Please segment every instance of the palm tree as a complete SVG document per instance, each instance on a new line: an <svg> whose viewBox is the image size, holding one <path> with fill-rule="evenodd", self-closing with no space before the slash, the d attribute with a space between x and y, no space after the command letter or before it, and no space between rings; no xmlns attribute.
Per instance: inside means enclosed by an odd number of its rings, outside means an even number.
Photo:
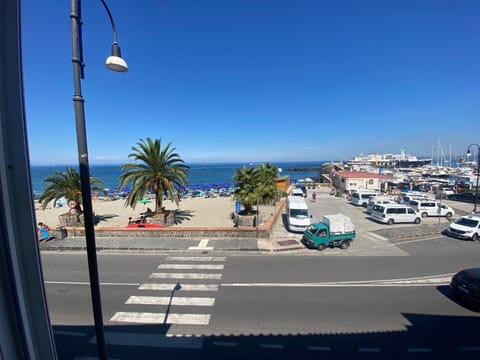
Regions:
<svg viewBox="0 0 480 360"><path fill-rule="evenodd" d="M236 169L235 174L233 178L237 184L237 188L235 191L235 196L242 204L244 208L246 215L252 212L253 207L259 199L257 190L257 186L259 179L259 173L256 169L252 167L247 167L245 166L241 169Z"/></svg>
<svg viewBox="0 0 480 360"><path fill-rule="evenodd" d="M253 207L257 202L265 202L276 199L277 191L275 180L277 173L277 167L269 163L265 164L261 164L258 168L248 167L244 167L241 169L236 169L234 179L237 183L237 189L235 192L235 197L240 200L247 214L252 213Z"/></svg>
<svg viewBox="0 0 480 360"><path fill-rule="evenodd" d="M261 164L257 169L258 173L258 182L257 189L259 200L263 203L273 200L276 198L278 190L276 184L275 179L277 175L278 168L270 163L265 164Z"/></svg>
<svg viewBox="0 0 480 360"><path fill-rule="evenodd" d="M38 198L43 210L53 199L55 205L58 200L64 197L68 200L66 202L75 201L76 205L77 215L83 212L80 205L82 202L82 197L80 175L73 167L67 167L66 172L55 171L55 175L49 176L44 179L44 182L49 183L49 184ZM90 176L91 190L98 191L103 190L98 186L104 184L100 179Z"/></svg>
<svg viewBox="0 0 480 360"><path fill-rule="evenodd" d="M132 190L126 200L126 205L135 208L137 202L143 199L148 191L154 192L156 198L155 203L155 215L163 211L163 198L164 194L168 195L178 206L178 197L176 193L176 188L186 184L190 167L186 164L175 151L170 142L162 150L160 138L153 140L147 136L146 141L142 139L137 143L138 147L132 146L132 153L127 156L133 158L135 162L122 165L121 170L128 170L120 176L120 187L128 184L132 184Z"/></svg>

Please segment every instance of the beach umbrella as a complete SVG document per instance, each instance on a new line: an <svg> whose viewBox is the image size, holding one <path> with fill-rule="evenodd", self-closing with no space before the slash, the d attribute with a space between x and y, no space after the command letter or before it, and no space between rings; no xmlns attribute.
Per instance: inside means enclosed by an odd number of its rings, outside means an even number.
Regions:
<svg viewBox="0 0 480 360"><path fill-rule="evenodd" d="M304 181L308 183L312 183L314 181L312 179L307 177L307 178L304 179Z"/></svg>
<svg viewBox="0 0 480 360"><path fill-rule="evenodd" d="M149 199L142 199L137 202L139 202L145 205L145 204L150 203L153 201Z"/></svg>

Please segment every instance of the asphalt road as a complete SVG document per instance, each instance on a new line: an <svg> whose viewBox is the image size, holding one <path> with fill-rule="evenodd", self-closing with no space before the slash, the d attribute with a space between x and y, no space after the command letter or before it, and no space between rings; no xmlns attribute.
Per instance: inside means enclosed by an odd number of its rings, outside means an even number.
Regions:
<svg viewBox="0 0 480 360"><path fill-rule="evenodd" d="M214 253L128 254L99 254L99 261L103 311L109 357L119 359L196 358L290 358L294 356L305 358L358 358L376 356L380 358L441 358L450 354L456 358L478 358L480 354L480 341L477 334L480 323L480 313L453 297L447 284L452 273L463 267L478 266L480 255L480 244L440 236L432 238L394 244L408 256L370 256L246 255ZM58 351L61 359L94 357L96 352L85 255L76 253L42 253L48 303Z"/></svg>
<svg viewBox="0 0 480 360"><path fill-rule="evenodd" d="M461 268L479 266L480 244L451 238L440 235L389 239L378 235L384 229L396 229L397 233L406 230L408 225L399 224L388 226L368 220L363 208L353 206L343 199L320 193L315 203L308 201L313 220L320 219L324 214L342 212L351 217L356 226L358 237L348 250L303 251L295 253L253 254L215 251L179 252L150 254L109 253L103 252L98 254L107 350L109 357L115 359L175 359L206 358L211 359L324 358L480 358L480 341L477 334L480 327L480 312L452 296L448 284L450 277ZM78 359L96 357L96 352L86 259L83 253L42 252L44 273L50 314L60 359ZM425 218L420 227L431 224L448 224L447 219ZM285 232L280 223L276 235ZM459 213L467 209L457 208Z"/></svg>

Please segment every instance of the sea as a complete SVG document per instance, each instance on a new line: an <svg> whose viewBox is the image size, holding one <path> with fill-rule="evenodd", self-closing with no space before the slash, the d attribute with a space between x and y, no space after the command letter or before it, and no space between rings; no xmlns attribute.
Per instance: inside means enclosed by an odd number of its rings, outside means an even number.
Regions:
<svg viewBox="0 0 480 360"><path fill-rule="evenodd" d="M188 185L192 187L204 186L208 184L234 184L233 178L236 169L240 169L245 166L250 167L257 167L260 163L204 163L200 164L196 163L189 163L190 168ZM296 162L283 162L271 163L279 168L279 176L289 175L293 183L306 178L312 178L319 175L319 171L311 169L319 169L326 161L298 161ZM90 165L90 175L96 177L103 181L103 185L105 189L117 189L119 182L119 178L123 171L120 168L121 164L108 165ZM65 172L68 165L31 165L32 192L37 195L42 193L45 188L48 184L43 181L46 177L54 175L56 171ZM74 166L78 170L78 166Z"/></svg>

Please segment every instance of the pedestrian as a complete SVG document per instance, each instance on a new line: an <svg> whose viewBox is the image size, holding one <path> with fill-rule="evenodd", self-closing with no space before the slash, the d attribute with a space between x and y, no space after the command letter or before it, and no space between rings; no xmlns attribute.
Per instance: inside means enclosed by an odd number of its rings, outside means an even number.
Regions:
<svg viewBox="0 0 480 360"><path fill-rule="evenodd" d="M48 241L50 237L49 230L50 232L50 228L47 225L42 222L39 222L38 224L39 228L38 229L40 233L41 239L41 241Z"/></svg>
<svg viewBox="0 0 480 360"><path fill-rule="evenodd" d="M315 190L312 194L312 201L315 202L316 202L316 195L317 197Z"/></svg>

